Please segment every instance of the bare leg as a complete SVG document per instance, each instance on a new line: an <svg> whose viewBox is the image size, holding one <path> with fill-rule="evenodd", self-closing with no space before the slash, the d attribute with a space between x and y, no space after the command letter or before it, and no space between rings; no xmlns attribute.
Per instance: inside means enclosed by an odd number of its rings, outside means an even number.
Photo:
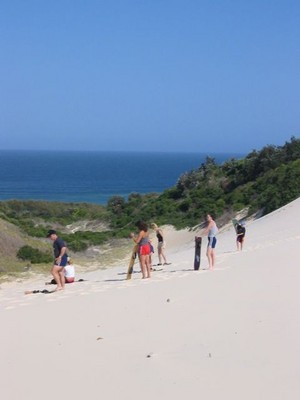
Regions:
<svg viewBox="0 0 300 400"><path fill-rule="evenodd" d="M64 288L64 284L62 287L61 277L60 276L60 272L61 268L63 271L63 267L57 266L58 265L53 265L51 271L51 273L57 284L57 286L56 290L61 290Z"/></svg>
<svg viewBox="0 0 300 400"><path fill-rule="evenodd" d="M160 246L158 249L158 254L159 264L162 264L162 261L161 256L162 250Z"/></svg>
<svg viewBox="0 0 300 400"><path fill-rule="evenodd" d="M208 247L207 249L207 253L206 254L208 259L209 269L212 270L213 268L213 263L212 252L212 248Z"/></svg>
<svg viewBox="0 0 300 400"><path fill-rule="evenodd" d="M60 281L62 289L64 289L65 285L65 279L64 272L64 268L63 268L59 271Z"/></svg>
<svg viewBox="0 0 300 400"><path fill-rule="evenodd" d="M150 253L149 258L150 268L152 271L152 256Z"/></svg>
<svg viewBox="0 0 300 400"><path fill-rule="evenodd" d="M146 268L145 255L140 255L141 273L142 271L142 279L145 279L146 277Z"/></svg>
<svg viewBox="0 0 300 400"><path fill-rule="evenodd" d="M215 250L213 249L211 249L211 255L212 269L214 268L215 264Z"/></svg>
<svg viewBox="0 0 300 400"><path fill-rule="evenodd" d="M151 276L151 270L150 257L151 256L147 255L145 257L145 264L147 273L147 277L150 278Z"/></svg>
<svg viewBox="0 0 300 400"><path fill-rule="evenodd" d="M167 262L166 257L164 253L163 248L161 250L161 256L163 259L165 264L167 264Z"/></svg>

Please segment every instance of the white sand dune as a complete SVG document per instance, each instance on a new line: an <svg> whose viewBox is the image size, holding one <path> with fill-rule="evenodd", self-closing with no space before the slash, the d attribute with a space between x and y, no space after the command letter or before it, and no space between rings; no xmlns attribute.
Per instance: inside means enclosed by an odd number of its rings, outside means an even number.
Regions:
<svg viewBox="0 0 300 400"><path fill-rule="evenodd" d="M194 399L219 400L298 399L300 391L299 369L300 305L300 270L299 259L300 237L299 219L300 198L279 210L248 224L245 246L243 252L236 252L235 235L231 226L221 232L218 237L216 267L214 271L193 271L194 232L167 230L167 255L172 264L154 273L152 279L142 280L139 273L134 273L131 281L125 281L127 263L110 269L87 273L83 276L87 281L67 286L63 293L24 295L24 290L45 288L42 281L3 285L0 291L0 306L2 354L0 358L1 396L4 400L71 399ZM204 239L200 267L207 268Z"/></svg>

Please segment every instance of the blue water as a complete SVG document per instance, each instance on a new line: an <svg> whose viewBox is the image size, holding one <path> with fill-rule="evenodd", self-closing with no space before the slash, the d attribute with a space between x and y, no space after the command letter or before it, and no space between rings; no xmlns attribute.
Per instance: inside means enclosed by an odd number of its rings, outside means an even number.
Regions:
<svg viewBox="0 0 300 400"><path fill-rule="evenodd" d="M131 193L135 192L143 194L155 192L160 193L176 184L180 175L187 171L198 168L205 159L208 154L198 153L161 153L95 152L62 152L40 151L0 151L0 200L17 199L24 199L71 202L84 202L106 204L109 198L115 195L126 197ZM233 154L209 154L219 164L230 158L241 158L241 154L231 153Z"/></svg>

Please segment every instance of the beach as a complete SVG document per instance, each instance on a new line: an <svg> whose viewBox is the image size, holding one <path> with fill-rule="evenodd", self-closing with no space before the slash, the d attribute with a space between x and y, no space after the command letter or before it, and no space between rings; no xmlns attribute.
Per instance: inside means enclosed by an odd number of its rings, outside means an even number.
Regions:
<svg viewBox="0 0 300 400"><path fill-rule="evenodd" d="M170 227L165 228L167 245L166 254L171 264L153 272L151 279L142 280L137 264L131 280L125 280L129 258L111 268L79 274L85 281L67 285L64 291L47 294L24 295L25 290L46 289L43 278L36 278L29 281L3 284L0 290L0 306L2 354L0 364L2 397L7 400L68 399L163 399L204 398L208 400L298 399L300 391L299 371L300 303L299 289L300 275L299 259L300 237L299 219L300 211L300 198L257 220L248 221L244 250L236 252L235 233L232 224L223 227L218 235L216 267L210 272L205 254L207 239L203 239L200 271L193 271L195 231L176 231ZM157 251L153 259L157 263Z"/></svg>

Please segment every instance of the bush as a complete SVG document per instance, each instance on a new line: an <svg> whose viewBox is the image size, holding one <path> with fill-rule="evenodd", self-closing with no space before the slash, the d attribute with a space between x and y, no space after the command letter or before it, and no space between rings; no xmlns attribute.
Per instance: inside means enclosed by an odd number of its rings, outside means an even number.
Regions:
<svg viewBox="0 0 300 400"><path fill-rule="evenodd" d="M32 264L45 263L51 262L53 258L49 253L47 253L40 251L40 250L27 245L23 246L18 250L17 257L22 260L26 260L31 262Z"/></svg>

